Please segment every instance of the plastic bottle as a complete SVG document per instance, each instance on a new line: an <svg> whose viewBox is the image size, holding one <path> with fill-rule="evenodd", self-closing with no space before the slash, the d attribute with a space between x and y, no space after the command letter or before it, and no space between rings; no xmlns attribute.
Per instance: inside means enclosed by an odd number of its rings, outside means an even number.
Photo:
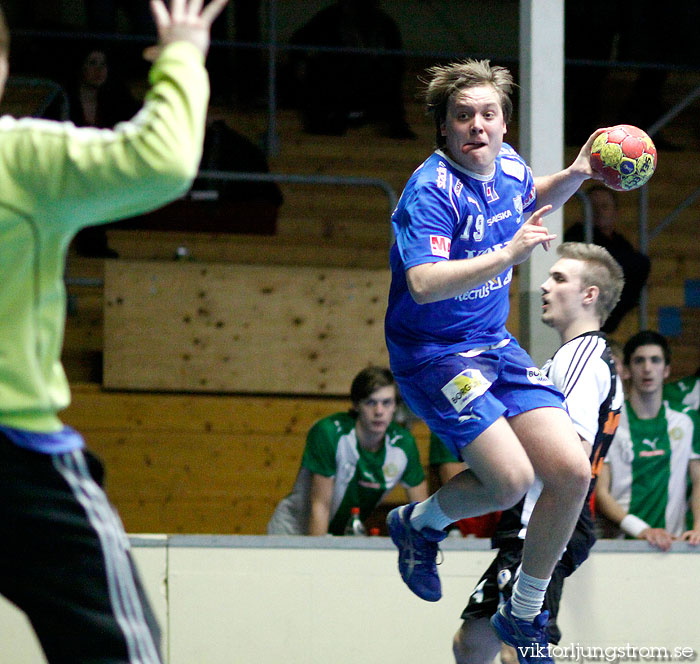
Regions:
<svg viewBox="0 0 700 664"><path fill-rule="evenodd" d="M177 247L174 256L174 260L179 261L189 261L193 260L193 256L191 254L190 249L186 246L182 245Z"/></svg>
<svg viewBox="0 0 700 664"><path fill-rule="evenodd" d="M366 531L364 525L360 519L360 511L359 507L352 507L350 517L344 531L344 535L357 536L366 536Z"/></svg>

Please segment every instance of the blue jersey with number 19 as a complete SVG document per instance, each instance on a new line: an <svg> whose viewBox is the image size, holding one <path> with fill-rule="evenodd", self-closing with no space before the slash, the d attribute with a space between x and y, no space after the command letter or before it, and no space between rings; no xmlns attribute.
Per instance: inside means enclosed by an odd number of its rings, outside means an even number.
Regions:
<svg viewBox="0 0 700 664"><path fill-rule="evenodd" d="M512 267L483 284L455 297L433 303L418 305L408 290L405 274L406 270L417 265L452 259L471 258L504 248L511 240L524 220L523 214L535 209L536 195L532 173L524 161L511 146L504 143L495 163L495 173L488 177L465 170L438 149L412 174L391 217L396 239L390 255L392 278L385 328L392 369L396 372L406 371L434 357L498 343L511 338L505 327L509 309L508 286L512 278Z"/></svg>

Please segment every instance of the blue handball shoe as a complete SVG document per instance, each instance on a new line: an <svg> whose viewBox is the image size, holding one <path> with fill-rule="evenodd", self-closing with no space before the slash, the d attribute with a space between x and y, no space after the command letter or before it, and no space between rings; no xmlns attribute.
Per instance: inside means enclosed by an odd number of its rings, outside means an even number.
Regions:
<svg viewBox="0 0 700 664"><path fill-rule="evenodd" d="M531 622L512 616L511 602L509 598L499 609L491 619L491 623L499 637L503 642L515 648L520 664L555 664L550 654L546 628L549 617L548 611L543 611Z"/></svg>
<svg viewBox="0 0 700 664"><path fill-rule="evenodd" d="M438 551L438 542L446 538L447 532L426 527L419 531L410 525L410 516L417 503L411 503L391 510L387 517L388 530L392 540L399 550L398 567L402 579L417 596L426 601L437 601L442 597L441 585L437 570L436 560Z"/></svg>

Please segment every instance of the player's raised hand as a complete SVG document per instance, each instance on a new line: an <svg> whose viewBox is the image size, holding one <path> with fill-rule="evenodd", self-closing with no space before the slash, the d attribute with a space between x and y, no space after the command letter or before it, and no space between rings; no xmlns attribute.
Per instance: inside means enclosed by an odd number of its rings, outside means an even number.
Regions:
<svg viewBox="0 0 700 664"><path fill-rule="evenodd" d="M507 250L511 253L513 265L520 264L529 258L532 252L537 246L542 245L548 251L550 242L556 238L557 234L550 234L547 228L543 226L543 217L552 210L552 205L546 205L534 212L528 220L524 222L509 244Z"/></svg>
<svg viewBox="0 0 700 664"><path fill-rule="evenodd" d="M179 41L187 41L193 44L206 56L209 47L211 26L213 22L220 14L228 0L213 0L203 7L203 0L172 0L169 11L163 0L151 0L151 9L154 19L158 35L158 45L147 49L144 54L147 59L153 61L164 47L171 43Z"/></svg>

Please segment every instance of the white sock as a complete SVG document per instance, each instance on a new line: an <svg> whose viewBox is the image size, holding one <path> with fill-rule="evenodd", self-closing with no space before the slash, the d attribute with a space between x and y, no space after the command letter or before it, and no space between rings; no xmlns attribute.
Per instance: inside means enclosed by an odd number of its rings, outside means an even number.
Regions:
<svg viewBox="0 0 700 664"><path fill-rule="evenodd" d="M541 611L544 601L545 593L551 578L543 579L536 578L529 575L520 570L519 575L513 588L511 599L511 604L512 614L516 617L525 620L530 621L534 620Z"/></svg>
<svg viewBox="0 0 700 664"><path fill-rule="evenodd" d="M442 530L452 523L453 519L445 515L438 502L437 494L433 494L426 500L417 504L412 513L410 519L410 523L413 528L420 530L425 527L429 527L436 530Z"/></svg>

